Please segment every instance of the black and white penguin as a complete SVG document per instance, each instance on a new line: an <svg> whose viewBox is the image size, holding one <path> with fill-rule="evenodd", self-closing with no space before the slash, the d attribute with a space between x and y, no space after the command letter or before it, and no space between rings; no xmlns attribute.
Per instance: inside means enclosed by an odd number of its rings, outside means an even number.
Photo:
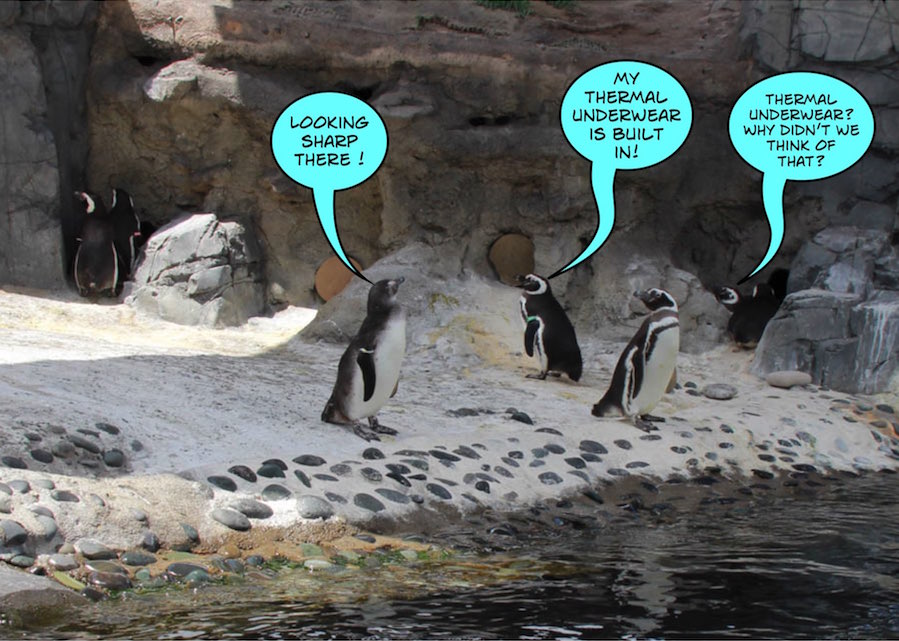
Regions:
<svg viewBox="0 0 899 641"><path fill-rule="evenodd" d="M677 304L673 297L664 290L653 288L642 292L634 292L651 311L620 356L613 374L609 389L601 399L592 407L592 415L600 417L616 411L634 420L636 426L645 431L654 429L649 423L648 413L653 409L665 393L674 374L679 346L679 321Z"/></svg>
<svg viewBox="0 0 899 641"><path fill-rule="evenodd" d="M113 223L115 232L115 243L120 265L120 280L126 280L132 273L137 256L136 252L139 245L139 240L141 233L141 223L134 209L133 200L128 192L120 188L113 188L112 193L112 198L110 210L110 217Z"/></svg>
<svg viewBox="0 0 899 641"><path fill-rule="evenodd" d="M751 295L745 296L734 288L723 286L716 288L715 293L716 299L732 313L727 326L728 333L736 344L742 348L750 349L755 347L763 334L768 322L775 315L780 303L771 285L767 284L759 284L754 287Z"/></svg>
<svg viewBox="0 0 899 641"><path fill-rule="evenodd" d="M548 374L559 375L564 372L574 381L578 381L582 373L582 358L573 326L562 307L553 295L548 280L534 274L518 277L520 287L523 291L519 301L521 317L525 325L524 338L525 351L529 356L538 358L541 369L540 374L528 374L529 378L545 379Z"/></svg>
<svg viewBox="0 0 899 641"><path fill-rule="evenodd" d="M351 426L356 434L366 440L380 440L377 434L395 435L397 431L379 424L375 415L397 391L400 368L406 346L405 313L396 300L397 289L405 279L401 277L396 279L378 281L370 288L367 305L367 314L357 333L340 359L337 377L332 393L326 404L321 417L325 422ZM361 419L368 419L368 427L362 426Z"/></svg>
<svg viewBox="0 0 899 641"><path fill-rule="evenodd" d="M78 240L78 245L74 261L74 275L79 294L83 296L93 296L104 295L115 296L119 280L119 260L115 245L115 231L113 222L101 198L95 194L87 192L74 192L81 203L84 215Z"/></svg>

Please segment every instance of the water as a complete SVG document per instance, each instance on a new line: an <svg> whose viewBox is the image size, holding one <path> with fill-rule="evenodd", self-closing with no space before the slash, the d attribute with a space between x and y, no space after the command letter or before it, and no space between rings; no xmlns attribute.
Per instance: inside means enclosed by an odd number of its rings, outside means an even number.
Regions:
<svg viewBox="0 0 899 641"><path fill-rule="evenodd" d="M378 567L329 573L283 570L269 580L251 580L238 585L211 585L196 589L173 589L85 606L55 621L0 630L3 636L26 638L312 638L517 638L540 639L634 638L896 638L899 634L899 511L896 506L899 478L881 474L826 483L813 492L800 489L764 493L738 501L714 501L674 513L634 508L630 501L617 505L568 504L564 520L551 515L516 521L516 535L487 534L490 519L476 519L467 530L453 529L437 538L466 550L441 561L401 563L390 560Z"/></svg>

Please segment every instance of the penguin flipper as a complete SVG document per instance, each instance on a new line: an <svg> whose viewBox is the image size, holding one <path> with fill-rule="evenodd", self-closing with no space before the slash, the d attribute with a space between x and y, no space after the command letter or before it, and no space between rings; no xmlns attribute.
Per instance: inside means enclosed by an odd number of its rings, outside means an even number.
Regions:
<svg viewBox="0 0 899 641"><path fill-rule="evenodd" d="M395 396L398 390L398 380L390 396L391 398Z"/></svg>
<svg viewBox="0 0 899 641"><path fill-rule="evenodd" d="M376 376L374 360L374 350L370 349L360 348L356 360L362 373L363 381L363 400L366 401L370 400L375 390L376 382Z"/></svg>
<svg viewBox="0 0 899 641"><path fill-rule="evenodd" d="M537 334L540 325L540 321L533 317L529 317L532 319L527 322L524 337L524 345L526 353L530 357L534 357L534 347Z"/></svg>

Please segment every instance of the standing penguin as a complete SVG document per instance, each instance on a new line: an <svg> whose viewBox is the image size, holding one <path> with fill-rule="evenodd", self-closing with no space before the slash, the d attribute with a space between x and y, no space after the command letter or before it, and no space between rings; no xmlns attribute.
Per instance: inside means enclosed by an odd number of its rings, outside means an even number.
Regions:
<svg viewBox="0 0 899 641"><path fill-rule="evenodd" d="M358 331L339 361L337 378L332 393L325 406L321 418L325 422L352 426L355 433L365 440L380 440L377 434L396 435L396 430L380 425L375 415L397 390L400 367L406 348L405 313L396 301L396 293L404 278L395 279L378 281L370 288L367 305L367 314ZM368 429L360 421L364 418L368 419Z"/></svg>
<svg viewBox="0 0 899 641"><path fill-rule="evenodd" d="M763 334L768 322L775 315L780 303L771 285L767 284L760 284L755 286L751 296L744 296L734 288L723 286L716 288L715 293L717 301L732 313L728 322L727 331L737 345L742 348L749 349L755 347Z"/></svg>
<svg viewBox="0 0 899 641"><path fill-rule="evenodd" d="M574 329L564 310L553 295L547 280L534 274L518 277L520 287L523 291L519 301L521 317L525 324L524 343L526 353L539 359L541 370L539 374L527 374L529 378L545 379L548 374L559 375L564 372L574 381L578 381L582 373L582 358Z"/></svg>
<svg viewBox="0 0 899 641"><path fill-rule="evenodd" d="M113 188L110 212L110 216L115 230L115 244L119 260L121 281L127 279L133 271L140 234L140 221L135 211L132 198L123 188Z"/></svg>
<svg viewBox="0 0 899 641"><path fill-rule="evenodd" d="M115 297L119 279L119 261L114 241L115 237L114 225L104 204L99 196L86 192L75 192L75 196L80 200L84 209L84 216L79 236L79 242L74 261L74 275L80 296L96 296L105 294Z"/></svg>
<svg viewBox="0 0 899 641"><path fill-rule="evenodd" d="M592 414L599 417L606 416L610 411L615 410L633 419L637 428L647 431L654 429L649 422L648 412L654 408L665 392L674 373L679 346L679 321L677 304L671 295L664 290L654 288L635 293L651 311L622 353L616 365L608 392L592 407Z"/></svg>

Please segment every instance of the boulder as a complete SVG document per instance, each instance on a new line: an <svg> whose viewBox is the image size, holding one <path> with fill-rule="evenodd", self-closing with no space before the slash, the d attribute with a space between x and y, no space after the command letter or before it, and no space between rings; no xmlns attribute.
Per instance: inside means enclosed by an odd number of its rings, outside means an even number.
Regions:
<svg viewBox="0 0 899 641"><path fill-rule="evenodd" d="M132 294L125 300L137 308L166 320L187 325L203 325L215 327L240 325L250 317L263 313L265 309L265 291L259 250L252 232L239 222L220 222L214 213L186 214L157 231L148 241L135 273Z"/></svg>

